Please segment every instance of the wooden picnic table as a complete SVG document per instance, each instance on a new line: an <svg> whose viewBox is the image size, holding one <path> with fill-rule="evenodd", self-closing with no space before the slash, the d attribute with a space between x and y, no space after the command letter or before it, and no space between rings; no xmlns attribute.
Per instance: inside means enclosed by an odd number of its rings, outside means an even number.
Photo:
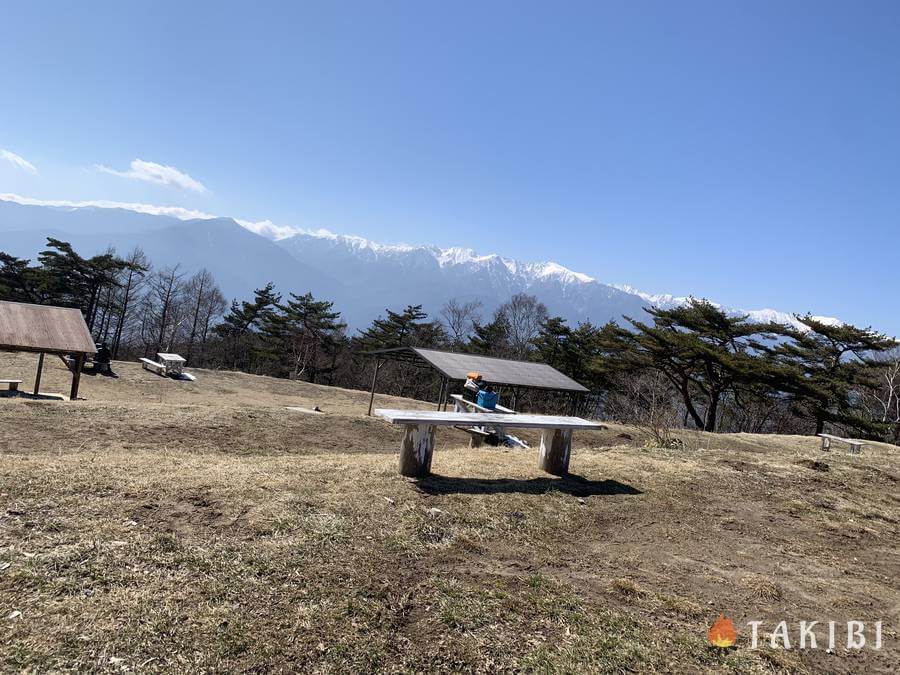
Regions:
<svg viewBox="0 0 900 675"><path fill-rule="evenodd" d="M16 379L0 379L0 384L3 384L7 385L8 390L12 392L17 391L19 386L22 382L22 380Z"/></svg>
<svg viewBox="0 0 900 675"><path fill-rule="evenodd" d="M847 439L830 434L822 433L817 434L821 439L821 451L830 451L831 443L833 441L841 442L848 445L850 454L859 454L862 446L866 444L866 441L854 439Z"/></svg>
<svg viewBox="0 0 900 675"><path fill-rule="evenodd" d="M536 428L542 430L538 464L541 469L555 475L565 475L568 471L573 431L579 429L600 429L603 425L576 417L544 415L493 413L438 412L387 409L376 409L375 413L392 424L399 424L405 427L400 449L400 473L405 476L422 477L430 474L434 443L434 431L436 426L472 425L476 426L493 425L511 428Z"/></svg>

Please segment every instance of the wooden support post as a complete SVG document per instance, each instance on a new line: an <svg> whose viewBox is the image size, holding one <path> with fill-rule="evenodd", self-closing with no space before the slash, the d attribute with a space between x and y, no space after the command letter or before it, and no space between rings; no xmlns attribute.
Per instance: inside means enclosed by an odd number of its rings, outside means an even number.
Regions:
<svg viewBox="0 0 900 675"><path fill-rule="evenodd" d="M82 370L85 359L85 354L82 353L77 355L75 359L72 383L70 394L70 401L77 401L78 392Z"/></svg>
<svg viewBox="0 0 900 675"><path fill-rule="evenodd" d="M409 477L424 477L429 475L432 461L434 441L434 426L423 424L421 425L406 425L401 443L399 466L400 474Z"/></svg>
<svg viewBox="0 0 900 675"><path fill-rule="evenodd" d="M554 475L565 476L568 472L571 449L572 429L544 429L542 432L539 459L539 468Z"/></svg>
<svg viewBox="0 0 900 675"><path fill-rule="evenodd" d="M441 380L437 406L437 410L440 411L444 400L445 393L446 379L442 378Z"/></svg>
<svg viewBox="0 0 900 675"><path fill-rule="evenodd" d="M373 404L378 375L379 371L382 366L384 362L378 361L376 358L375 363L375 368L373 374L368 411L368 416L372 415Z"/></svg>
<svg viewBox="0 0 900 675"><path fill-rule="evenodd" d="M44 362L44 354L42 351L39 356L38 364L36 374L33 395L35 396L39 395L42 375L42 371Z"/></svg>

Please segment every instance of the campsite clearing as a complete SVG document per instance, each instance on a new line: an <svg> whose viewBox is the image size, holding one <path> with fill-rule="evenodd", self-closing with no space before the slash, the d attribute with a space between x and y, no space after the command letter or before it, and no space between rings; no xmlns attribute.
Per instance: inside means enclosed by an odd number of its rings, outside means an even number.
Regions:
<svg viewBox="0 0 900 675"><path fill-rule="evenodd" d="M0 670L482 670L816 672L896 672L900 667L900 560L900 448L871 442L863 454L821 453L818 437L682 434L683 450L645 449L639 431L604 422L605 430L578 432L570 477L554 478L536 468L532 450L467 446L468 434L449 427L436 429L435 475L416 482L397 476L399 429L365 416L369 393L205 369L194 383L161 378L133 363L113 362L118 378L83 376L79 403L0 397ZM766 634L780 621L884 621L881 651L749 649L748 621L759 619ZM705 632L722 611L738 628L737 649L710 648ZM29 356L0 353L0 373L29 382L35 367ZM71 374L59 363L47 361L42 389L65 392ZM376 395L376 407L433 410L433 404ZM321 408L321 415L292 413L287 407ZM522 433L535 446L540 434L527 430Z"/></svg>

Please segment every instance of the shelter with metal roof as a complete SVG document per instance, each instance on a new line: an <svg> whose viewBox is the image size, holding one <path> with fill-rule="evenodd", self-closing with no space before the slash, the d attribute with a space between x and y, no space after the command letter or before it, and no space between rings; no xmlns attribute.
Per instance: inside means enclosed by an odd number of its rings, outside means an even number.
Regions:
<svg viewBox="0 0 900 675"><path fill-rule="evenodd" d="M79 309L4 301L0 301L0 350L39 353L39 358L34 390L36 396L39 392L44 354L73 357L71 361L63 360L72 373L71 400L77 399L81 373L87 355L96 353L96 347L90 332Z"/></svg>
<svg viewBox="0 0 900 675"><path fill-rule="evenodd" d="M369 415L371 411L379 370L387 360L399 361L434 370L441 377L441 391L438 405L444 404L450 385L455 382L464 382L471 371L480 373L485 384L512 388L515 393L519 388L567 393L574 398L589 392L587 388L554 368L544 363L519 361L486 356L412 347L398 347L371 351L365 354L375 359L375 364L370 395Z"/></svg>

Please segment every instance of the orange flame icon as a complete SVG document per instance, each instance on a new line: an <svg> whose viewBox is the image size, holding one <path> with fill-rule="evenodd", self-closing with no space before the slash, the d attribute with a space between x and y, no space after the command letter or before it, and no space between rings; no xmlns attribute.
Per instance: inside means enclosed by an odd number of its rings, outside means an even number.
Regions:
<svg viewBox="0 0 900 675"><path fill-rule="evenodd" d="M721 613L719 617L708 630L708 638L710 643L716 647L725 648L733 646L737 638L737 634L732 621L724 616L725 615Z"/></svg>

